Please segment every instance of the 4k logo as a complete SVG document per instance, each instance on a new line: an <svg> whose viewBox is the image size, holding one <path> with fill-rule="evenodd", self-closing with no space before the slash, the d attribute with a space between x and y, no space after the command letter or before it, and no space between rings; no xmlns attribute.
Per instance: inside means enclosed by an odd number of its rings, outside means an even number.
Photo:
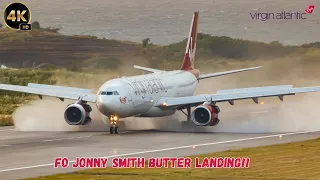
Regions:
<svg viewBox="0 0 320 180"><path fill-rule="evenodd" d="M29 8L24 4L19 2L15 2L10 4L5 8L3 15L3 18L5 23L9 28L19 30L29 30L31 29L31 25L29 24L31 20L31 12Z"/></svg>

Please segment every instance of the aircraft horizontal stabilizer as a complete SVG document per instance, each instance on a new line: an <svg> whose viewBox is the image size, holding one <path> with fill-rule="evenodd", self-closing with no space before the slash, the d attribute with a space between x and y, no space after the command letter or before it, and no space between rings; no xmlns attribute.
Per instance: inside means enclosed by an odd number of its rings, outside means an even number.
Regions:
<svg viewBox="0 0 320 180"><path fill-rule="evenodd" d="M150 68L143 67L135 65L134 64L134 68L146 71L155 73L159 72L163 72L165 71Z"/></svg>
<svg viewBox="0 0 320 180"><path fill-rule="evenodd" d="M255 67L242 69L227 71L215 73L200 75L198 78L198 80L203 79L214 77L225 75L235 73L247 71L252 70L258 69L262 67L263 66L258 66L260 67Z"/></svg>

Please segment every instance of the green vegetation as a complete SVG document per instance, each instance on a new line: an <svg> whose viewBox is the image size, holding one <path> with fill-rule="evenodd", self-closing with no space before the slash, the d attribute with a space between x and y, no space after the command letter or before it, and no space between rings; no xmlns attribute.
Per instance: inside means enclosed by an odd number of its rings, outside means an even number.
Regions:
<svg viewBox="0 0 320 180"><path fill-rule="evenodd" d="M4 115L0 116L0 126L10 126L14 125L12 118L12 116L10 115Z"/></svg>
<svg viewBox="0 0 320 180"><path fill-rule="evenodd" d="M150 41L150 38L147 38L142 40L142 45L144 48L147 47Z"/></svg>
<svg viewBox="0 0 320 180"><path fill-rule="evenodd" d="M0 44L4 45L4 50L0 50L0 56L4 59L3 63L7 64L11 64L11 67L22 68L29 68L33 62L25 62L29 60L20 60L24 52L28 51L29 57L39 64L45 63L44 68L53 66L57 68L66 67L70 70L75 71L80 71L88 67L88 62L94 62L95 66L103 67L113 69L119 68L119 64L124 63L129 59L134 57L148 60L140 64L147 64L154 68L179 68L184 55L187 39L165 46L160 46L150 43L150 38L143 39L141 44L130 42L104 39L99 39L94 36L69 36L61 35L58 31L61 29L43 28L37 20L33 23L34 31L26 32L13 31L9 29L0 29ZM312 50L320 52L320 42L316 42L297 46L287 46L275 41L268 43L238 39L224 36L214 36L207 34L199 33L197 44L197 61L215 61L222 59L226 62L236 60L240 61L281 58L292 56L297 57L305 54ZM13 59L19 59L19 61L9 61Z"/></svg>
<svg viewBox="0 0 320 180"><path fill-rule="evenodd" d="M241 60L239 61L248 60L267 59L280 58L290 56L299 56L307 52L313 48L320 47L319 42L307 44L300 46L286 46L276 41L268 43L238 39L233 38L224 36L212 36L208 34L198 33L197 50L197 61L204 61L209 60L224 59L225 61L232 60ZM163 67L163 65L179 61L180 63L183 58L185 51L185 47L187 42L187 38L185 40L165 46L152 46L143 52L148 56L150 64L156 67ZM320 49L316 49L316 51L320 52Z"/></svg>
<svg viewBox="0 0 320 180"><path fill-rule="evenodd" d="M30 83L55 84L55 81L51 79L54 72L50 71L41 70L21 69L23 70L7 69L0 69L0 84L26 85ZM0 125L11 125L13 124L11 116L15 109L20 106L32 100L34 96L29 94L10 91L0 91Z"/></svg>
<svg viewBox="0 0 320 180"><path fill-rule="evenodd" d="M108 70L119 69L121 64L120 58L118 57L108 57L100 56L96 56L91 58L90 59L83 62L83 66L84 66L86 71L89 70L93 70L97 69L104 70Z"/></svg>
<svg viewBox="0 0 320 180"><path fill-rule="evenodd" d="M229 180L237 179L241 180L254 179L298 179L311 180L320 179L320 172L318 169L320 165L319 147L320 145L320 138L313 140L277 145L258 147L254 148L236 149L215 153L205 154L197 156L201 158L208 157L251 157L250 168L246 169L197 169L193 168L189 169L167 169L163 168L157 169L115 169L109 168L84 170L71 173L40 177L28 179L31 180L53 180L66 179L70 180L81 179L95 180L102 179L113 179L130 180L141 179L146 180L151 179L155 180L166 179L175 179L179 180L186 179L209 179L216 180L220 179Z"/></svg>
<svg viewBox="0 0 320 180"><path fill-rule="evenodd" d="M40 23L37 21L35 21L31 23L32 29L40 29L41 27L40 28Z"/></svg>

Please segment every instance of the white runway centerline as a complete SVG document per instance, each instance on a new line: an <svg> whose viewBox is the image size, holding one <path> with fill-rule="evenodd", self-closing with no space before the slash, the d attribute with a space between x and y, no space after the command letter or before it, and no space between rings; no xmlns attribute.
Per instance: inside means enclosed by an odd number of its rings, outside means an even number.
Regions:
<svg viewBox="0 0 320 180"><path fill-rule="evenodd" d="M151 150L145 151L135 152L123 154L113 155L102 157L100 158L108 158L119 157L135 155L151 153L167 151L181 149L191 148L205 146L215 145L220 144L224 144L237 142L253 140L263 139L275 137L280 137L292 135L304 134L311 133L320 132L320 130L315 130L311 131L295 132L290 133L286 133L270 135L254 137L250 138L237 139L233 140L216 142L211 142L199 144L195 144L183 146L174 147L168 148ZM53 163L47 163L49 164L44 164L29 166L19 167L15 168L5 169L0 170L0 172L4 172L20 170L26 169L43 167L52 166L55 164ZM74 159L73 161L69 161L69 163L74 163L75 161Z"/></svg>

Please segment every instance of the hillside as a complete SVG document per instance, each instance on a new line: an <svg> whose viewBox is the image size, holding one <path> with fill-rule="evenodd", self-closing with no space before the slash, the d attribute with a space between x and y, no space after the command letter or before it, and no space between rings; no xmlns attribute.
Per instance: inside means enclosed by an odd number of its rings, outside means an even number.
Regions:
<svg viewBox="0 0 320 180"><path fill-rule="evenodd" d="M185 49L186 40L165 46L160 46L149 43L142 44L104 39L88 36L67 36L50 29L40 29L29 32L22 32L5 29L0 29L0 51L1 63L9 67L17 68L19 69L0 69L0 83L26 85L28 82L72 86L97 90L102 83L110 79L122 76L127 76L145 72L134 70L131 65L135 64L156 68L171 70L180 68ZM236 39L228 37L219 37L199 33L196 58L196 67L200 69L202 73L207 73L253 66L264 66L259 72L259 76L246 73L221 77L213 80L204 81L199 87L197 93L209 93L219 89L286 84L292 84L296 86L302 86L317 85L320 77L320 47L318 42L296 46L284 46L277 42L267 43ZM35 96L20 93L0 91L0 125L12 125L11 114L20 106L31 101Z"/></svg>
<svg viewBox="0 0 320 180"><path fill-rule="evenodd" d="M0 51L1 63L7 66L15 68L28 68L65 67L75 70L92 68L113 69L119 68L121 64L131 63L134 61L140 64L147 64L153 67L163 68L167 66L169 67L180 68L174 62L181 62L185 51L186 39L166 46L160 46L146 43L144 48L141 44L130 42L124 42L106 39L101 39L91 36L68 36L60 34L57 30L43 29L37 29L30 32L26 32L14 31L3 28L0 31ZM210 60L222 58L228 60L254 60L263 58L266 59L278 58L291 55L295 56L307 53L311 49L316 49L320 50L319 42L312 43L299 46L285 46L278 42L267 43L222 37L199 33L198 35L197 54L198 61L205 60ZM167 65L172 63L175 65Z"/></svg>
<svg viewBox="0 0 320 180"><path fill-rule="evenodd" d="M133 56L137 52L138 46L134 44L126 43L122 43L114 40L98 39L96 37L86 36L67 36L54 32L43 29L26 32L14 31L6 29L0 29L0 49L1 63L7 66L17 68L44 67L66 67L78 64L95 56L106 57L126 57Z"/></svg>

